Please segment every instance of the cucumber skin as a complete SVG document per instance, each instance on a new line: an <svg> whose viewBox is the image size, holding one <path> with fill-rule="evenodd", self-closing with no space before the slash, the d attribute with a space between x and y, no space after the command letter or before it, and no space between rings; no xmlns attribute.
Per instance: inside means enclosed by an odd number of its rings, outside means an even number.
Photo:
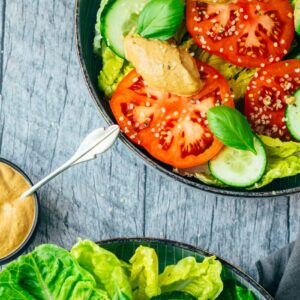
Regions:
<svg viewBox="0 0 300 300"><path fill-rule="evenodd" d="M260 177L256 180L248 185L236 185L230 184L227 182L225 182L213 174L211 167L211 161L208 162L208 167L210 172L213 177L225 185L225 186L239 188L247 188L251 187L256 183L260 181L265 174L267 169L268 160L267 157L267 153L264 144L261 140L256 134L255 137L261 145L264 150L265 157L264 164L265 164L264 169Z"/></svg>
<svg viewBox="0 0 300 300"><path fill-rule="evenodd" d="M112 46L109 41L108 37L106 35L106 21L105 23L106 16L109 12L112 8L113 9L114 4L116 4L118 0L108 0L102 11L100 19L101 27L101 34L107 46L118 56L124 59Z"/></svg>
<svg viewBox="0 0 300 300"><path fill-rule="evenodd" d="M288 118L289 112L289 107L288 105L285 111L285 114L286 124L289 131L289 132L294 139L298 141L300 141L300 132L299 135L294 132L295 131L291 129L292 125L291 127L291 122L289 120L289 116ZM300 108L299 109L300 111Z"/></svg>

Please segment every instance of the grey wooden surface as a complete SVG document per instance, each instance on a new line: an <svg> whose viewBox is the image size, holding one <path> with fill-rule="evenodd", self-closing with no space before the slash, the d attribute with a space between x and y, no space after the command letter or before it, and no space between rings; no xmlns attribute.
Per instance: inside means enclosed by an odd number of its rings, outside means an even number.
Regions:
<svg viewBox="0 0 300 300"><path fill-rule="evenodd" d="M271 199L243 199L219 198L184 186L160 175L155 171L147 167L120 142L115 147L97 160L70 170L62 175L40 190L41 216L37 234L31 248L45 242L55 243L68 248L75 243L78 237L96 240L117 237L145 236L162 237L186 242L212 251L253 274L253 266L256 260L284 246L295 238L300 225L300 196ZM0 67L0 93L1 97L0 128L0 155L19 165L35 181L41 178L63 162L71 155L85 135L95 128L105 125L91 99L83 80L76 54L73 25L74 0L0 0L0 38L1 44Z"/></svg>

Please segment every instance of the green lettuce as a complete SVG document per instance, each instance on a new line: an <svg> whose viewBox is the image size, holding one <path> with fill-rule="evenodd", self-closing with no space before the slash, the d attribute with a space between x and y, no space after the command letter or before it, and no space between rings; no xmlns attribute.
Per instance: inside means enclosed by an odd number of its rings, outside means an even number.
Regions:
<svg viewBox="0 0 300 300"><path fill-rule="evenodd" d="M251 188L250 189L260 188L267 185L276 179L285 177L294 176L300 173L300 143L294 142L284 142L279 139L274 139L270 137L264 136L260 136L261 139L265 146L267 153L268 159L268 163L266 172L262 179Z"/></svg>
<svg viewBox="0 0 300 300"><path fill-rule="evenodd" d="M132 299L132 294L128 276L126 275L126 271L123 266L123 263L111 252L104 249L100 247L96 244L90 241L86 240L87 241L79 241L71 250L71 255L76 259L80 266L86 270L93 275L97 283L97 287L98 287L106 291L109 295L112 298L119 294L120 292L125 294L129 299Z"/></svg>
<svg viewBox="0 0 300 300"><path fill-rule="evenodd" d="M0 274L0 299L8 299L44 300L55 299L60 300L69 299L102 300L109 300L106 292L96 288L96 282L92 275L80 267L69 252L56 246L47 244L39 247L31 253L20 258L6 267Z"/></svg>
<svg viewBox="0 0 300 300"><path fill-rule="evenodd" d="M154 249L147 247L141 246L136 249L135 253L130 260L132 267L130 281L132 286L134 299L141 300L146 300L151 298L160 294L160 289L158 283L158 260L157 255Z"/></svg>
<svg viewBox="0 0 300 300"><path fill-rule="evenodd" d="M209 53L205 51L201 51L197 54L197 58L207 63L218 70L226 79L232 91L235 100L242 99L245 95L247 87L250 81L253 77L257 70L258 69L254 69L236 66L227 62L220 57Z"/></svg>
<svg viewBox="0 0 300 300"><path fill-rule="evenodd" d="M214 257L205 258L202 263L197 263L194 257L188 257L181 260L175 265L167 266L164 271L159 277L159 282L162 293L177 291L185 292L193 296L199 300L214 300L219 296L223 289L223 283L221 278L222 266L220 262Z"/></svg>
<svg viewBox="0 0 300 300"><path fill-rule="evenodd" d="M121 80L132 70L133 70L133 66L127 61L123 59L118 56L108 47L103 42L102 51L102 69L98 77L98 83L99 87L104 93L107 97L111 97L118 85Z"/></svg>
<svg viewBox="0 0 300 300"><path fill-rule="evenodd" d="M102 68L99 74L98 79L98 83L99 87L104 93L107 97L111 97L120 81L132 70L133 70L133 66L127 61L123 59L118 56L108 47L106 45L101 35L101 14L108 0L102 0L100 7L97 13L97 19L95 27L95 34L93 47L94 49L94 53L98 55L102 60Z"/></svg>
<svg viewBox="0 0 300 300"><path fill-rule="evenodd" d="M165 293L155 297L150 300L196 300L196 298L186 293L180 292L171 292L169 293Z"/></svg>

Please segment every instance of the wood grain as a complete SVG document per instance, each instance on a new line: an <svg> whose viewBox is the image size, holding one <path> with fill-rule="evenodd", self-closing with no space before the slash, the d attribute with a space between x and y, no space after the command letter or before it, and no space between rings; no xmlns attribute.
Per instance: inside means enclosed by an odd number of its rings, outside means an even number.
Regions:
<svg viewBox="0 0 300 300"><path fill-rule="evenodd" d="M2 125L1 132L3 137L2 142L1 156L13 161L26 171L34 182L40 179L71 156L86 134L98 127L105 125L91 101L81 75L74 47L73 16L73 1L53 1L52 5L44 1L21 2L9 1L7 4L5 18L8 25L5 36L3 85L1 119ZM144 181L144 166L136 161L134 156L119 143L110 151L96 161L75 167L59 177L42 189L39 194L41 205L41 220L34 245L45 242L50 242L69 247L76 241L77 237L96 239L108 238L114 236L134 236L143 234L143 207Z"/></svg>
<svg viewBox="0 0 300 300"><path fill-rule="evenodd" d="M268 199L240 199L220 198L189 188L160 175L155 171L147 167L122 144L118 142L114 148L95 161L82 165L70 170L50 183L39 192L41 207L41 217L35 240L31 247L47 242L56 243L67 248L71 246L78 237L98 240L106 238L122 236L143 236L162 237L187 242L212 251L253 274L253 265L256 260L285 245L296 237L300 222L299 197ZM105 125L91 100L84 83L77 59L74 43L73 19L74 1L70 0L28 1L2 1L0 8L0 38L3 42L4 56L0 56L2 90L1 94L0 133L1 156L11 160L20 166L35 181L43 177L66 160L75 150L85 135L97 127ZM2 23L2 16L6 17Z"/></svg>
<svg viewBox="0 0 300 300"><path fill-rule="evenodd" d="M245 199L219 198L176 184L168 179L163 178L153 173L147 181L146 227L146 236L159 236L174 239L196 245L215 253L241 267L248 272L255 276L253 266L257 260L284 246L291 240L290 235L294 238L299 226L299 211L296 206L298 202L294 200L291 206L289 199L284 197L273 199ZM288 225L291 221L293 226Z"/></svg>

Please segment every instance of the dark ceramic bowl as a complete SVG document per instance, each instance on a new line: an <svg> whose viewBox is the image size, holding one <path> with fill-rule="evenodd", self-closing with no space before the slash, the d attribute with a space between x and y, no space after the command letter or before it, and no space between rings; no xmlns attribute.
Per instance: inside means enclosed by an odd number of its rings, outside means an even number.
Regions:
<svg viewBox="0 0 300 300"><path fill-rule="evenodd" d="M31 243L34 237L38 223L39 215L39 202L38 198L37 193L34 193L33 195L35 199L35 215L33 224L31 230L29 234L23 243L13 252L7 256L1 259L0 260L0 266L6 264L11 261L15 259L23 253L28 247ZM11 162L3 158L0 158L0 162L6 164L14 169L24 177L30 185L31 186L33 185L31 181L27 175L17 166Z"/></svg>
<svg viewBox="0 0 300 300"><path fill-rule="evenodd" d="M98 87L97 78L101 65L101 61L93 54L93 41L95 30L96 16L101 0L76 0L75 19L76 41L79 59L86 83L93 99L97 107L108 124L115 124L116 122L110 108L107 100L105 100ZM201 190L221 195L229 196L248 197L268 197L293 194L294 193L300 192L300 175L293 177L277 180L271 184L264 188L253 191L244 190L232 188L220 188L206 185L193 178L184 177L173 172L171 167L158 161L142 149L134 144L123 134L119 137L130 149L146 163L162 173L178 181Z"/></svg>
<svg viewBox="0 0 300 300"><path fill-rule="evenodd" d="M194 256L198 261L202 261L205 256L212 256L213 254L207 252L189 245L172 241L162 239L140 238L124 238L120 239L115 239L102 241L98 242L99 245L116 254L118 258L128 262L136 248L142 245L151 247L155 249L158 256L160 273L168 265L176 263L181 259L188 256ZM223 266L222 277L225 287L228 282L233 283L237 283L241 286L246 288L254 294L257 300L272 300L273 298L257 283L251 278L236 267L222 259L218 258L221 262Z"/></svg>

